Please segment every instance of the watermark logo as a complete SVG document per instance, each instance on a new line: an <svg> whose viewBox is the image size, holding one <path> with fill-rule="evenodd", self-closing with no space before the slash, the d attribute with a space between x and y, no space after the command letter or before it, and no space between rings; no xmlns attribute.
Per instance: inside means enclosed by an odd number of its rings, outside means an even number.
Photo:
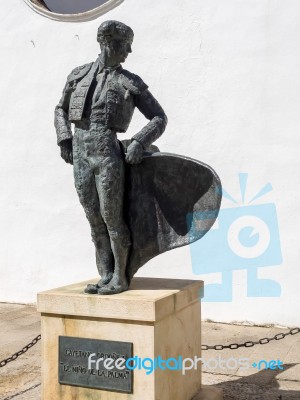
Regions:
<svg viewBox="0 0 300 400"><path fill-rule="evenodd" d="M186 375L186 372L192 370L196 370L202 366L206 369L210 370L214 370L218 369L231 371L239 369L240 370L245 370L252 367L261 370L265 370L269 369L274 370L283 370L283 362L278 359L269 361L265 360L260 360L251 364L250 359L245 357L241 358L232 357L228 359L222 358L221 356L208 359L195 356L192 358L184 358L181 356L164 359L160 356L153 359L149 357L143 358L136 356L128 359L122 358L115 359L111 358L96 358L96 354L92 353L88 358L88 371L97 371L102 368L109 371L115 369L122 371L126 369L129 370L144 370L147 376L151 374L155 371L159 369L164 371L168 370L175 371L181 371L182 375Z"/></svg>
<svg viewBox="0 0 300 400"><path fill-rule="evenodd" d="M193 271L196 275L221 272L222 276L222 284L209 284L205 286L205 296L203 300L213 302L232 301L232 275L234 270L247 270L247 297L279 297L281 293L281 286L274 280L258 278L258 268L278 265L282 264L282 258L276 208L274 203L252 204L273 189L269 182L255 195L246 200L246 191L248 175L242 172L239 176L242 204L241 204L223 189L223 197L231 201L234 207L221 210L214 226L202 239L190 245ZM195 216L196 220L206 218L205 213L198 212ZM193 229L198 229L195 223Z"/></svg>
<svg viewBox="0 0 300 400"><path fill-rule="evenodd" d="M271 360L269 361L265 360L261 360L256 363L257 362L252 363L252 367L257 369L260 370L264 370L262 369L269 370L267 369L274 370L284 370L283 366L283 362L278 359L279 360Z"/></svg>

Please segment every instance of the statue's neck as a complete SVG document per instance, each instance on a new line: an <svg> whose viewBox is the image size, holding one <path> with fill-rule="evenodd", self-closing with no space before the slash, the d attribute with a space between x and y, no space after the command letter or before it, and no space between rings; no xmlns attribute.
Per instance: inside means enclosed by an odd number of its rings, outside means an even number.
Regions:
<svg viewBox="0 0 300 400"><path fill-rule="evenodd" d="M102 53L101 54L100 52L99 57L100 64L102 64L104 68L112 68L114 69L119 67L122 65L119 63L114 63L114 61L112 60L108 60L106 56Z"/></svg>

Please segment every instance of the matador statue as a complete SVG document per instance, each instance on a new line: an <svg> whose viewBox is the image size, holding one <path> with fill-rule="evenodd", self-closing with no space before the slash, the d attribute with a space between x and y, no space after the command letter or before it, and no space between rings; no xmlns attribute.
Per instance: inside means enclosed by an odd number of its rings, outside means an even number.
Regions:
<svg viewBox="0 0 300 400"><path fill-rule="evenodd" d="M186 157L160 152L152 143L161 136L167 126L167 118L163 109L140 77L121 67L131 50L134 34L131 28L119 21L106 21L101 24L97 33L97 40L100 46L101 52L96 61L75 68L68 77L61 100L55 109L55 126L62 159L73 165L75 185L80 200L90 225L92 239L95 246L97 267L101 278L97 284L90 284L85 288L86 293L103 295L120 293L128 289L134 273L151 258L163 252L192 242L200 238L209 230L217 215L221 200L220 181L215 172L206 165ZM118 141L117 134L127 132L135 107L150 121L129 140ZM195 218L198 212L206 217ZM74 135L70 125L74 123Z"/></svg>

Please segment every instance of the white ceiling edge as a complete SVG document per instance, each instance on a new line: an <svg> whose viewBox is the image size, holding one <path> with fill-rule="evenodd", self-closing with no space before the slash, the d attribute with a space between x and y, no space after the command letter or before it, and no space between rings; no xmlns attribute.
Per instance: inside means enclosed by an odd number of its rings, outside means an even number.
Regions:
<svg viewBox="0 0 300 400"><path fill-rule="evenodd" d="M100 6L88 11L82 13L74 14L61 14L52 12L31 2L30 0L24 0L27 5L33 10L39 14L50 19L59 21L68 22L80 22L89 21L94 19L104 14L121 4L125 0L109 0Z"/></svg>

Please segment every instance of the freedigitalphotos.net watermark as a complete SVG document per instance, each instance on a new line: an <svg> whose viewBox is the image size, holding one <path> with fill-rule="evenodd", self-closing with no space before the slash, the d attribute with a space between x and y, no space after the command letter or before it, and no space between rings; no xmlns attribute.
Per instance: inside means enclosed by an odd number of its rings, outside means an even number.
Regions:
<svg viewBox="0 0 300 400"><path fill-rule="evenodd" d="M278 359L276 360L260 360L251 363L249 358L241 358L231 357L227 359L221 357L221 356L208 359L200 357L194 356L194 358L184 358L181 356L164 359L160 356L154 358L141 358L137 356L128 359L122 358L112 359L114 358L105 358L101 357L96 360L96 353L91 353L88 358L88 370L93 371L97 371L101 369L112 370L144 370L148 376L158 369L163 370L182 371L182 375L186 375L186 372L192 370L196 370L202 366L206 369L213 370L219 369L232 371L237 369L244 370L251 368L262 370L270 369L271 370L283 370L283 362Z"/></svg>

